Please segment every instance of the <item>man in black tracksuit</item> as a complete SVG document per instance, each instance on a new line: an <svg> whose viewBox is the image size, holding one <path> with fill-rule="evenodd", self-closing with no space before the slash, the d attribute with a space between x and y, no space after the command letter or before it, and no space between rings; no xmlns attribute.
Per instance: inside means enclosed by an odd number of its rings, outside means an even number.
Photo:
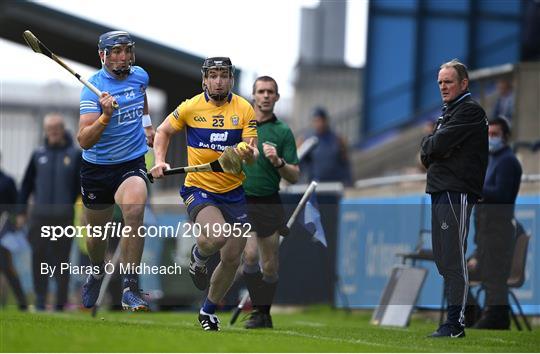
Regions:
<svg viewBox="0 0 540 354"><path fill-rule="evenodd" d="M468 288L468 277L465 257L467 236L472 205L481 197L488 159L488 124L485 112L471 97L468 87L468 74L465 66L455 59L440 66L438 78L439 89L444 103L443 114L439 119L433 133L423 138L421 146L421 160L427 171L427 183L426 192L431 194L432 210L432 243L434 256L438 271L443 276L448 303L448 319L430 337L464 337L464 312Z"/></svg>
<svg viewBox="0 0 540 354"><path fill-rule="evenodd" d="M29 221L29 239L32 250L32 260L33 282L36 295L36 309L41 310L45 309L49 274L42 273L41 268L42 263L52 266L57 266L55 273L57 287L56 310L61 311L67 302L69 276L67 272L60 273L60 264L69 262L69 255L72 241L72 237L62 237L54 241L41 235L41 229L44 225L65 227L73 224L74 212L74 204L80 192L80 181L79 174L81 163L81 151L73 146L72 140L65 130L63 118L58 114L48 114L44 120L44 128L46 136L45 144L34 151L31 157L24 176L18 202L20 208L17 223L20 227L24 222L29 197L33 194L33 206L31 210Z"/></svg>

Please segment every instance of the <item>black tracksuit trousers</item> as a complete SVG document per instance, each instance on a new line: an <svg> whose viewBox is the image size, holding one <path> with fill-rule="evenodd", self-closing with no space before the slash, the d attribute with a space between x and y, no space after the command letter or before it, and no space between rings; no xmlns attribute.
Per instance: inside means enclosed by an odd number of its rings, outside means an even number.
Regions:
<svg viewBox="0 0 540 354"><path fill-rule="evenodd" d="M29 235L29 239L32 250L32 265L34 289L36 296L36 305L40 310L44 310L48 289L49 275L41 273L41 263L46 263L52 266L56 266L56 270L55 275L57 287L56 300L56 309L61 311L68 301L68 295L70 275L68 272L60 272L61 264L70 262L70 253L73 237L61 237L54 241L49 238L42 237L41 230L41 226L59 226L66 227L73 224L73 216L70 215L66 217L32 217L30 221Z"/></svg>
<svg viewBox="0 0 540 354"><path fill-rule="evenodd" d="M460 326L464 326L464 313L468 289L468 276L465 257L469 225L473 199L468 194L447 191L431 194L432 210L432 246L435 260L439 273L443 276L448 304L448 313L447 322Z"/></svg>

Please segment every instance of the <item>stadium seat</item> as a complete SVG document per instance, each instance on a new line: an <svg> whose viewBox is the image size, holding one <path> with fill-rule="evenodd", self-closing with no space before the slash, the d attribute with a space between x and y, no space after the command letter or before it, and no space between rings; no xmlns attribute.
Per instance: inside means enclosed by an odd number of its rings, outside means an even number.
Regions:
<svg viewBox="0 0 540 354"><path fill-rule="evenodd" d="M519 288L524 284L525 280L527 258L528 248L530 237L520 224L516 222L516 233L517 233L514 251L509 278L507 279L508 291L508 295L510 298L510 304L513 301L518 310L519 314L528 330L531 331L531 327L523 311L519 301L513 290ZM481 292L485 290L480 281L472 281L468 284L472 287L479 287L474 298L479 299ZM517 329L521 331L522 327L512 307L512 306L509 306L511 317L515 324Z"/></svg>
<svg viewBox="0 0 540 354"><path fill-rule="evenodd" d="M514 302L525 325L529 331L531 331L531 327L526 317L523 312L521 305L512 289L518 289L524 284L525 280L527 258L528 248L530 237L521 227L518 223L518 231L511 268L510 275L507 282L509 295ZM521 327L515 314L511 306L510 309L512 317L519 331Z"/></svg>

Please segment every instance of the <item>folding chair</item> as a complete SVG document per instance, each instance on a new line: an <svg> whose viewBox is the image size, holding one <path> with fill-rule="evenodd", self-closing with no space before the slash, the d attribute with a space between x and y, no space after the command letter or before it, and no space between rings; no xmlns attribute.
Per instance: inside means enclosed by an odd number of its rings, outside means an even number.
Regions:
<svg viewBox="0 0 540 354"><path fill-rule="evenodd" d="M527 318L524 314L520 303L512 289L518 289L525 283L525 277L527 258L528 248L530 237L518 222L517 231L517 236L514 251L511 267L510 275L507 281L508 291L510 298L514 302L525 325L530 332L532 330ZM510 305L510 310L512 318L518 330L521 330L521 326L519 323L518 319L511 306Z"/></svg>
<svg viewBox="0 0 540 354"><path fill-rule="evenodd" d="M516 238L510 273L507 283L508 289L508 295L518 309L518 313L522 319L527 329L531 331L532 329L522 309L520 302L512 289L518 289L524 284L525 280L527 257L529 241L531 236L527 234L519 222L516 222ZM509 307L511 317L517 329L521 331L522 327L511 305ZM476 299L478 299L481 292L485 290L481 282L475 281L468 284L472 287L480 285L480 287L476 293Z"/></svg>

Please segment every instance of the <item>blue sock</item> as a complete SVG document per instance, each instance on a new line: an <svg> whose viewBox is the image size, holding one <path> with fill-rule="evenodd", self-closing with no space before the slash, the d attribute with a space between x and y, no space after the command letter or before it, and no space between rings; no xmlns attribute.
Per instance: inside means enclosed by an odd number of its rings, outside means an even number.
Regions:
<svg viewBox="0 0 540 354"><path fill-rule="evenodd" d="M125 274L122 279L122 289L124 289L128 288L132 291L138 292L139 291L138 284L138 276L135 274Z"/></svg>
<svg viewBox="0 0 540 354"><path fill-rule="evenodd" d="M205 301L202 308L203 311L208 314L215 314L215 312L217 305L208 299L208 297L206 297Z"/></svg>
<svg viewBox="0 0 540 354"><path fill-rule="evenodd" d="M93 271L94 269L95 271L97 267L98 271L99 272L92 272L92 276L96 279L101 279L104 275L105 271L104 270L104 262L99 263L101 264L97 264L91 263Z"/></svg>
<svg viewBox="0 0 540 354"><path fill-rule="evenodd" d="M199 252L198 246L195 246L193 250L193 253L195 261L198 265L205 265L209 258L209 256L205 256L201 255L200 250Z"/></svg>

